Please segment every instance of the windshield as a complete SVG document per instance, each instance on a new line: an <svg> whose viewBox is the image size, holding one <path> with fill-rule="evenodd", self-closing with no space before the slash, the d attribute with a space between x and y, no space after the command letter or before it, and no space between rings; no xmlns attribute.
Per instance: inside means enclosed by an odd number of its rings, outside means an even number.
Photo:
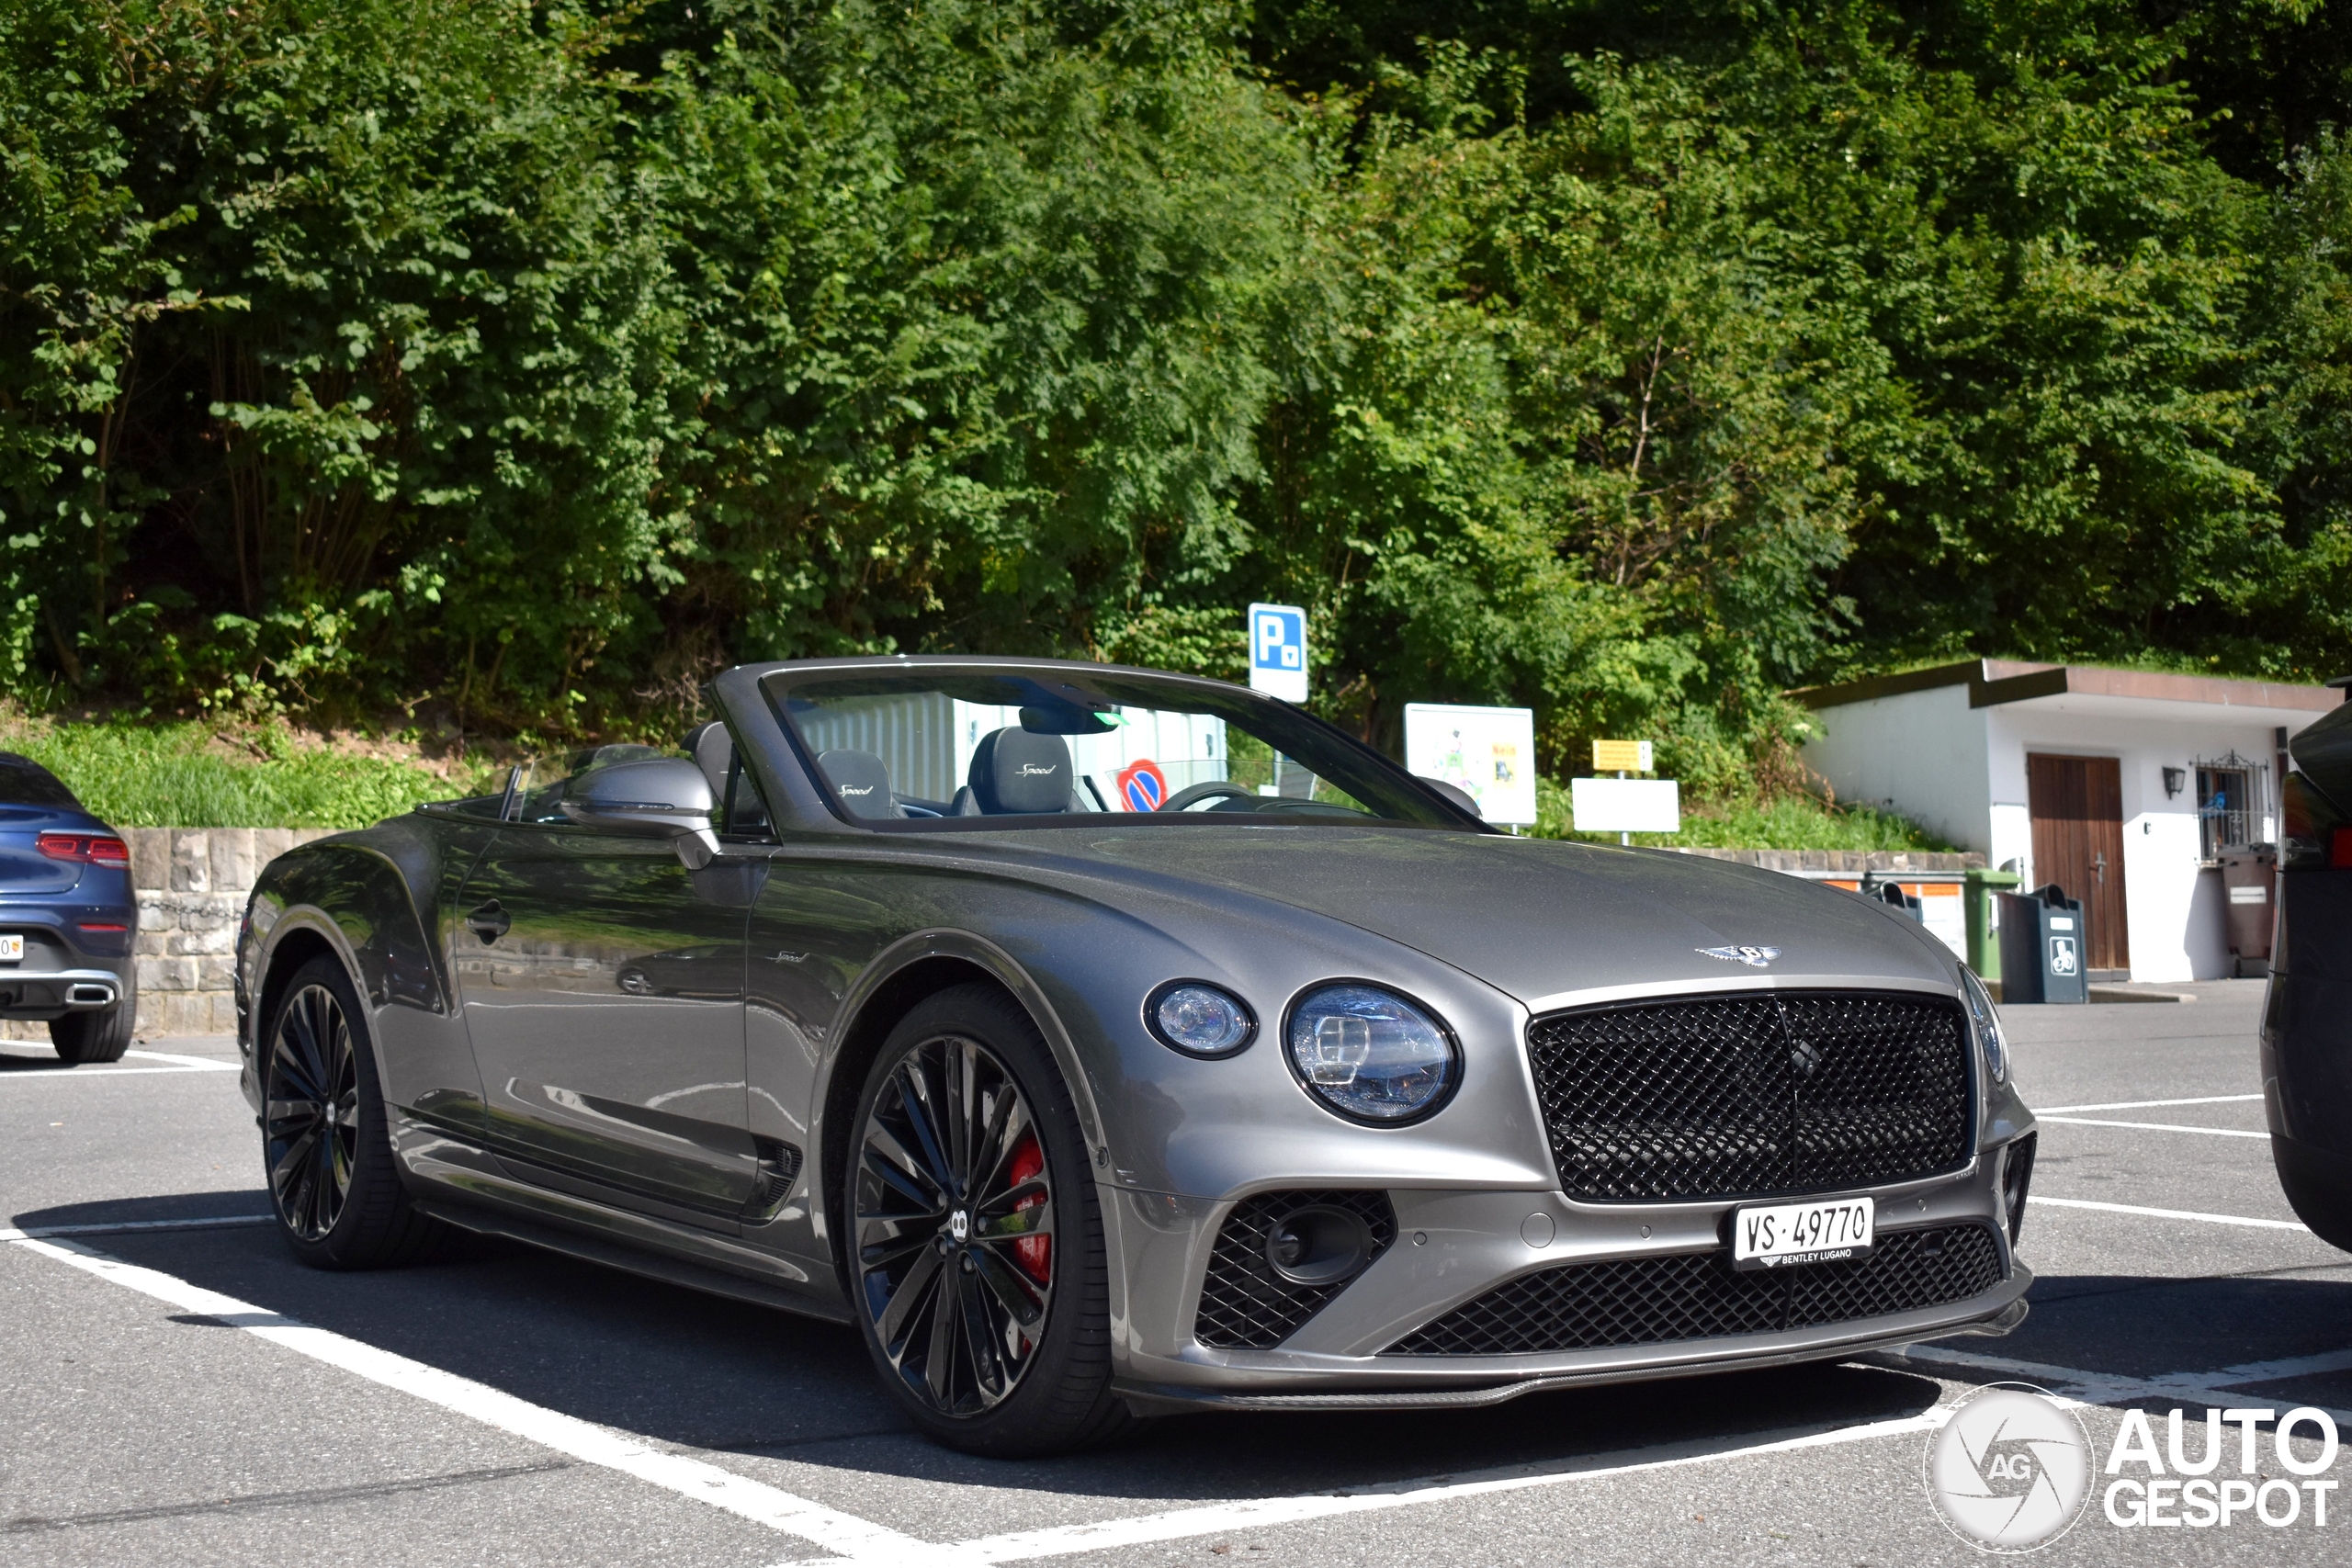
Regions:
<svg viewBox="0 0 2352 1568"><path fill-rule="evenodd" d="M1408 774L1291 709L1243 692L1130 674L1029 670L994 671L917 667L888 671L778 671L765 687L846 816L880 828L939 828L976 818L1019 818L1023 826L1044 826L1076 816L1144 820L1278 818L1286 823L1384 823L1459 829L1468 825L1439 807Z"/></svg>

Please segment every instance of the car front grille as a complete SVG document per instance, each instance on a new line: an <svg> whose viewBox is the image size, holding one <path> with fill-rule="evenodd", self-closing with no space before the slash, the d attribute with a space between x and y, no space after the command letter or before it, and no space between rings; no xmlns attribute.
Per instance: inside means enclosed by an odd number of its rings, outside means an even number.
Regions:
<svg viewBox="0 0 2352 1568"><path fill-rule="evenodd" d="M1529 1025L1529 1055L1564 1191L1583 1201L1689 1201L1799 1193L1919 1178L1960 1168L1968 1157L1971 1116L1967 1031L1957 1002L1907 992L1763 992L1574 1010L1538 1017Z"/></svg>
<svg viewBox="0 0 2352 1568"><path fill-rule="evenodd" d="M1266 1258L1266 1243L1274 1225L1285 1216L1310 1206L1329 1205L1351 1210L1363 1221L1372 1241L1370 1258L1376 1259L1395 1240L1396 1230L1393 1207L1385 1192L1352 1190L1306 1190L1258 1194L1238 1204L1221 1226L1207 1269L1196 1317L1195 1337L1203 1346L1219 1348L1266 1348L1277 1346L1346 1286L1346 1280L1327 1286L1303 1286L1284 1280L1273 1272Z"/></svg>
<svg viewBox="0 0 2352 1568"><path fill-rule="evenodd" d="M1734 1270L1724 1250L1568 1265L1526 1274L1475 1299L1397 1341L1383 1354L1404 1356L1485 1356L1545 1353L1709 1338L1838 1324L1962 1301L1991 1289L2004 1277L1999 1249L1989 1226L1973 1224L1881 1234L1872 1255L1861 1260L1743 1272Z"/></svg>

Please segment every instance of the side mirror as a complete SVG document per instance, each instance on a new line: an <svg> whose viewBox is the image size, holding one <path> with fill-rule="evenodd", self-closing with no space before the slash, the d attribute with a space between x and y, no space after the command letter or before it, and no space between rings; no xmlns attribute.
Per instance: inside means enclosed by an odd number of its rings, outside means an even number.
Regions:
<svg viewBox="0 0 2352 1568"><path fill-rule="evenodd" d="M701 870L718 855L719 846L710 821L714 804L709 783L696 763L678 758L650 758L617 763L580 775L567 789L560 807L567 818L582 827L628 835L672 840L681 863L690 871Z"/></svg>

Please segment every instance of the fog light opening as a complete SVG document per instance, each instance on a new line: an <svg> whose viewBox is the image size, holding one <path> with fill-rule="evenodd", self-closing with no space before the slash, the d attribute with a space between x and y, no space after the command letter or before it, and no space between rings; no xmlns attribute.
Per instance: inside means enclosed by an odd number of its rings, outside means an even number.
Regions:
<svg viewBox="0 0 2352 1568"><path fill-rule="evenodd" d="M1329 1205L1309 1205L1286 1213L1270 1228L1264 1250L1269 1268L1279 1279L1299 1286L1329 1287L1351 1280L1370 1262L1374 1241L1363 1219L1349 1211Z"/></svg>

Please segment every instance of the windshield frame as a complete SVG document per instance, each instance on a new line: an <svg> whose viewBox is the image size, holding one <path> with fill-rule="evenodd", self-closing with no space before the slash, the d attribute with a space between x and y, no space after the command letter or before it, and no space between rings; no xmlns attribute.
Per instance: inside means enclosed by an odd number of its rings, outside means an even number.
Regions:
<svg viewBox="0 0 2352 1568"><path fill-rule="evenodd" d="M1468 812L1363 739L1304 709L1230 682L1140 667L1052 660L932 655L788 661L759 671L757 688L809 787L830 814L826 828L842 827L886 836L1108 827L1338 828L1498 833L1502 830ZM1141 682L1168 688L1170 709L1191 701L1198 710L1264 713L1276 725L1304 726L1320 742L1429 813L1426 820L1355 813L1256 812L1072 812L900 818L861 818L848 812L829 784L789 711L788 697L798 687L894 676L912 679L1001 676L1070 686L1083 692L1099 682ZM1348 779L1317 773L1346 790Z"/></svg>

